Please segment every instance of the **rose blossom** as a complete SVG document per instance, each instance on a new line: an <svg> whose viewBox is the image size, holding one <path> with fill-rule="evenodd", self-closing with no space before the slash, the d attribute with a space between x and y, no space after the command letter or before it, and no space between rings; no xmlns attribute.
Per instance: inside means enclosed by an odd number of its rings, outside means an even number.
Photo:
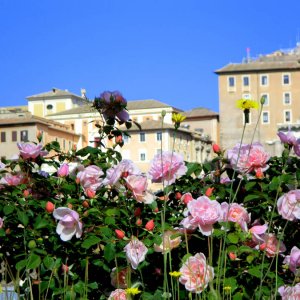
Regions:
<svg viewBox="0 0 300 300"><path fill-rule="evenodd" d="M186 290L195 293L200 293L206 288L208 284L214 277L214 268L206 264L206 256L202 253L198 253L194 256L190 256L187 260L179 270L181 274L179 281L181 284L185 285Z"/></svg>
<svg viewBox="0 0 300 300"><path fill-rule="evenodd" d="M268 257L274 257L278 251L279 254L280 253L287 251L285 245L280 240L280 243L274 234L265 234L263 238L264 241L261 245L260 243L259 249L266 251L267 258ZM278 244L279 242L279 246Z"/></svg>
<svg viewBox="0 0 300 300"><path fill-rule="evenodd" d="M126 295L126 291L122 289L116 289L115 291L111 292L110 296L109 296L108 300L125 300L127 299Z"/></svg>
<svg viewBox="0 0 300 300"><path fill-rule="evenodd" d="M241 144L243 145L238 144L232 149L228 151L228 158L232 167L242 173L246 173L255 172L261 174L269 168L267 161L269 160L270 156L264 149L260 143L256 142L251 145L247 144Z"/></svg>
<svg viewBox="0 0 300 300"><path fill-rule="evenodd" d="M264 235L268 228L268 225L266 224L262 225L257 225L253 226L249 229L249 233L250 231L252 235L252 241L257 245L264 242Z"/></svg>
<svg viewBox="0 0 300 300"><path fill-rule="evenodd" d="M250 221L250 214L248 214L245 208L239 204L235 203L233 203L229 205L227 216L227 220L236 223L238 223L241 227L243 231L247 231L247 225Z"/></svg>
<svg viewBox="0 0 300 300"><path fill-rule="evenodd" d="M2 228L4 224L4 219L0 217L0 228Z"/></svg>
<svg viewBox="0 0 300 300"><path fill-rule="evenodd" d="M129 243L124 247L124 250L126 253L127 260L130 262L133 269L137 269L137 268L139 264L140 263L145 260L145 257L148 251L148 248L140 241L137 238L133 237Z"/></svg>
<svg viewBox="0 0 300 300"><path fill-rule="evenodd" d="M82 224L79 220L79 216L78 213L66 207L62 207L55 209L53 212L53 217L59 221L57 225L56 231L60 236L61 240L66 241L71 240L71 239L75 233L77 238L80 238L82 234Z"/></svg>
<svg viewBox="0 0 300 300"><path fill-rule="evenodd" d="M98 166L94 165L91 165L85 168L77 174L76 179L79 181L85 192L86 195L88 191L93 191L95 192L103 183L103 179L99 177L105 174L103 172Z"/></svg>
<svg viewBox="0 0 300 300"><path fill-rule="evenodd" d="M154 244L154 251L156 252L160 252L165 253L170 251L175 248L179 246L181 242L182 241L180 236L171 237L173 236L177 234L178 234L178 232L174 230L168 230L164 232L162 238L162 242L160 245Z"/></svg>
<svg viewBox="0 0 300 300"><path fill-rule="evenodd" d="M127 188L132 191L133 197L139 202L143 202L147 204L151 204L154 200L154 196L147 190L148 184L148 180L146 176L142 175L130 175L125 178Z"/></svg>
<svg viewBox="0 0 300 300"><path fill-rule="evenodd" d="M41 149L44 147L40 144L36 145L31 143L17 143L17 145L20 151L20 156L24 159L28 159L32 158L34 159L40 156L42 157L48 154L48 152Z"/></svg>
<svg viewBox="0 0 300 300"><path fill-rule="evenodd" d="M59 168L57 171L57 175L60 177L65 177L69 175L69 165L65 163L63 163Z"/></svg>
<svg viewBox="0 0 300 300"><path fill-rule="evenodd" d="M299 300L300 298L300 283L298 283L294 286L283 286L279 287L278 291L282 298L280 299L285 300Z"/></svg>
<svg viewBox="0 0 300 300"><path fill-rule="evenodd" d="M296 275L297 275L297 268L300 267L300 250L298 247L294 246L291 250L291 251L290 255L286 256L283 262L284 264L288 264L289 265L289 269Z"/></svg>
<svg viewBox="0 0 300 300"><path fill-rule="evenodd" d="M181 200L186 206L192 199L193 201L193 197L191 193L186 193L182 195Z"/></svg>
<svg viewBox="0 0 300 300"><path fill-rule="evenodd" d="M105 119L113 118L117 117L121 122L127 122L129 119L129 115L125 108L127 104L126 100L119 91L114 91L112 92L108 91L104 91L100 96L101 103L100 105L103 110L103 115Z"/></svg>
<svg viewBox="0 0 300 300"><path fill-rule="evenodd" d="M292 221L299 219L300 219L300 190L292 190L280 197L277 202L277 206L279 214L285 219Z"/></svg>
<svg viewBox="0 0 300 300"><path fill-rule="evenodd" d="M23 173L18 173L14 175L9 173L6 173L2 179L1 177L0 184L2 184L12 186L16 186L25 183L27 180L24 175Z"/></svg>
<svg viewBox="0 0 300 300"><path fill-rule="evenodd" d="M156 154L151 162L150 169L148 173L153 182L164 182L167 184L171 184L175 182L177 176L185 175L187 168L184 163L183 157L177 153L168 151L165 151L160 154Z"/></svg>
<svg viewBox="0 0 300 300"><path fill-rule="evenodd" d="M206 196L201 196L195 200L191 200L187 205L189 216L180 223L187 229L192 229L198 227L202 234L208 236L212 234L213 228L213 224L219 220L221 213L221 205L215 200L211 200Z"/></svg>
<svg viewBox="0 0 300 300"><path fill-rule="evenodd" d="M300 156L300 139L297 139L294 135L289 129L287 133L281 132L281 131L277 133L282 143L288 144L291 147L293 147L293 149L296 155L299 156Z"/></svg>
<svg viewBox="0 0 300 300"><path fill-rule="evenodd" d="M118 164L110 168L106 171L106 177L103 182L103 184L107 185L107 184L112 186L116 184L119 180L122 177L126 177L129 175L140 175L141 171L137 168L131 160L125 159Z"/></svg>

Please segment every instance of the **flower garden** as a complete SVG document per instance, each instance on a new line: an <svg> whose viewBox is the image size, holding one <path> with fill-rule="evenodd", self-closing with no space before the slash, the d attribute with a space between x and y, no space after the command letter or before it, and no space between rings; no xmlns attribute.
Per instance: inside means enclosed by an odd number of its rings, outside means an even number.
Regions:
<svg viewBox="0 0 300 300"><path fill-rule="evenodd" d="M299 230L300 208L300 159L300 143L291 132L277 134L284 146L281 157L271 157L258 142L243 144L243 136L234 148L225 151L216 144L212 145L215 156L213 160L202 164L185 162L180 154L162 149L162 153L154 157L146 174L142 173L132 161L122 159L117 147L123 145L122 137L132 124L126 109L126 101L119 92L104 92L93 103L103 121L99 126L100 144L98 148L87 147L79 150L75 148L67 153L62 152L57 142L41 145L42 134L38 135L39 144L32 142L19 144L19 159L1 162L0 177L1 299L108 299L112 300L139 299L149 300L170 299L300 299L300 237ZM178 129L183 119L182 115L174 115L174 129ZM252 109L251 102L243 102L241 107L246 115ZM151 191L151 183L161 183L160 191ZM110 148L104 147L108 138L116 143Z"/></svg>

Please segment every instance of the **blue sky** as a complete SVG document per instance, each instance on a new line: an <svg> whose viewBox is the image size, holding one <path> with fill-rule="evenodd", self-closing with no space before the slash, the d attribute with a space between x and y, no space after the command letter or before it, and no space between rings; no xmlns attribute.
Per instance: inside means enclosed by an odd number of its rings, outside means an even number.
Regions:
<svg viewBox="0 0 300 300"><path fill-rule="evenodd" d="M45 0L41 1L31 0L0 0L0 106L17 105L25 105L27 96L47 91L53 88L67 89L76 94L80 94L80 88L86 88L88 97L92 99L105 90L120 90L127 100L156 99L182 109L187 110L196 107L206 107L218 112L218 81L214 71L231 62L241 62L246 55L246 47L251 48L251 56L269 53L278 49L292 48L300 38L300 23L299 18L300 4L298 0L279 2L268 0L241 1L237 0L213 0L209 1L195 0L87 0Z"/></svg>

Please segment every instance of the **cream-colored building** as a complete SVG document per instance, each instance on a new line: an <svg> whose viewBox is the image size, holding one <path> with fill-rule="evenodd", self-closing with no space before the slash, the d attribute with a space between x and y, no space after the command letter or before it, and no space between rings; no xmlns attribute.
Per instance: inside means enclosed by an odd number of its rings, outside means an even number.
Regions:
<svg viewBox="0 0 300 300"><path fill-rule="evenodd" d="M257 128L254 135L254 141L260 141L272 155L276 155L280 154L282 147L276 132L281 131L287 131L289 127L299 136L300 118L300 44L294 49L283 51L276 51L270 54L261 56L256 59L246 59L241 63L231 63L216 71L219 78L219 103L220 125L220 138L221 146L225 148L229 148L233 146L241 140L244 121L243 112L236 107L236 101L241 98L255 100L259 103L261 98L265 98L265 103L262 108L261 116L258 121L259 110L251 109L249 124L246 125L244 143L249 143L252 139L256 124L257 122Z"/></svg>
<svg viewBox="0 0 300 300"><path fill-rule="evenodd" d="M45 144L55 141L59 143L62 151L66 152L72 149L73 145L78 143L79 135L72 131L68 126L58 122L35 116L25 111L25 108L14 108L8 109L2 108L0 111L0 159L10 159L16 157L19 152L17 145L17 143L27 142L30 141L37 142L37 132L43 132L42 143Z"/></svg>
<svg viewBox="0 0 300 300"><path fill-rule="evenodd" d="M130 159L137 163L142 170L146 171L150 161L158 151L173 150L182 154L185 160L202 162L211 158L211 144L218 141L218 114L205 109L197 109L185 113L181 110L160 101L152 99L128 101L127 107L131 120L140 124L141 130L134 124L129 131L131 138L124 137L124 146L116 149L121 152L123 157ZM48 92L27 97L28 103L28 112L25 107L21 109L24 115L20 126L24 127L31 120L35 124L28 129L28 141L35 141L37 129L45 132L43 143L51 141L49 130L55 125L58 131L58 124L62 125L60 131L70 135L66 138L57 132L56 140L60 143L62 149L67 151L75 142L78 149L88 146L94 147L99 144L99 134L97 125L102 124L102 116L93 107L91 102L86 100L85 90L81 90L81 97L67 91L54 88ZM172 114L179 112L185 114L187 118L180 128L175 132L172 122ZM20 124L19 120L14 117L10 116L11 120L7 119L6 131L8 131L8 124ZM108 147L113 146L113 141L104 141ZM37 124L52 124L45 128ZM0 114L0 123L5 119ZM17 149L10 147L11 153ZM8 146L7 142L2 144Z"/></svg>

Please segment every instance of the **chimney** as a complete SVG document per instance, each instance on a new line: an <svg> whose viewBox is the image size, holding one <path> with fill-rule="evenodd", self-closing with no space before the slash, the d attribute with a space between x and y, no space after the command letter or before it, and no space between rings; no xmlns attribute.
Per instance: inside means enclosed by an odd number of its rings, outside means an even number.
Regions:
<svg viewBox="0 0 300 300"><path fill-rule="evenodd" d="M85 99L87 99L86 94L86 89L82 88L81 89L81 97Z"/></svg>
<svg viewBox="0 0 300 300"><path fill-rule="evenodd" d="M54 94L56 92L56 88L54 88L52 90Z"/></svg>

